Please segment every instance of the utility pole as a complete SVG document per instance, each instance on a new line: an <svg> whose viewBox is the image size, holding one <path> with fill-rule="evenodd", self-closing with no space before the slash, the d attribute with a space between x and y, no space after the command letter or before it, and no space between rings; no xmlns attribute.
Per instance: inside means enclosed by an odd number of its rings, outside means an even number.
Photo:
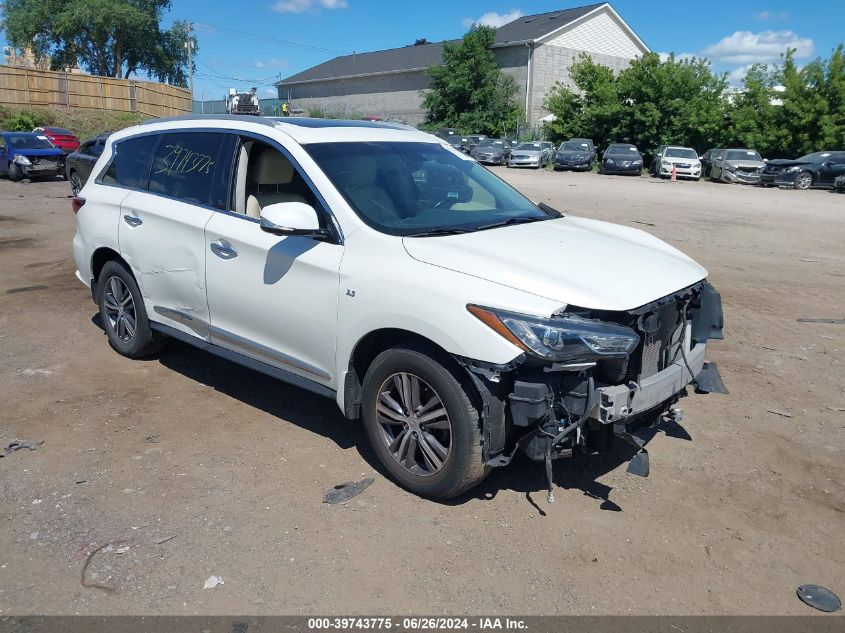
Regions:
<svg viewBox="0 0 845 633"><path fill-rule="evenodd" d="M193 72L192 53L194 46L192 33L193 29L193 24L189 22L188 25L188 38L185 44L188 55L189 81L192 104L192 112L193 110L194 89L193 80Z"/></svg>

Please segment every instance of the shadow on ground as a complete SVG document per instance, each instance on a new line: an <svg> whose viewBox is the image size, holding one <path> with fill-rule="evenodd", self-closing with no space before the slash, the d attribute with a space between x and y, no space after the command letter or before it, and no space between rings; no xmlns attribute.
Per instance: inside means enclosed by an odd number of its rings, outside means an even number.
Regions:
<svg viewBox="0 0 845 633"><path fill-rule="evenodd" d="M329 439L343 449L355 448L366 462L384 477L388 476L369 444L361 424L345 419L334 401L292 386L180 342L172 340L156 359L165 367L284 421ZM623 442L617 442L612 453L594 456L577 455L570 459L555 462L554 479L556 490L580 490L586 496L601 502L600 509L620 513L622 508L609 498L613 488L597 481L604 475L629 461L637 451ZM462 505L473 500L491 501L502 489L524 493L526 501L545 517L546 491L545 469L542 462L534 462L518 453L509 467L494 469L483 482L463 495L443 503L447 505ZM662 432L671 437L687 440L692 439L684 428L674 422L666 422L657 426L640 430L638 434L649 442L656 433Z"/></svg>

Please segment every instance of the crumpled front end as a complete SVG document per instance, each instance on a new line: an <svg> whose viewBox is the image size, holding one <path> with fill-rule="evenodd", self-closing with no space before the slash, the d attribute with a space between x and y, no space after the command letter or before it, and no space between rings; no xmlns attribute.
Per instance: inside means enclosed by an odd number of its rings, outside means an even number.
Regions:
<svg viewBox="0 0 845 633"><path fill-rule="evenodd" d="M639 450L628 471L644 476L648 474L648 462L643 440L633 434L639 427L655 425L668 417L679 419L679 410L673 408L692 383L698 393L727 393L714 363L705 362L707 340L722 339L723 318L720 294L708 282L704 281L633 310L625 311L597 311L568 307L565 312L568 317L595 326L594 341L609 343L612 334L632 332L629 351L601 356L570 362L549 361L528 352L510 367L484 367L463 361L492 398L504 402L504 420L487 420L487 424L505 423L507 429L503 446L488 446L488 465L506 466L519 448L532 459L545 461L551 487L551 460L570 456L575 452L593 454L609 451L616 437ZM602 327L610 333L603 336Z"/></svg>

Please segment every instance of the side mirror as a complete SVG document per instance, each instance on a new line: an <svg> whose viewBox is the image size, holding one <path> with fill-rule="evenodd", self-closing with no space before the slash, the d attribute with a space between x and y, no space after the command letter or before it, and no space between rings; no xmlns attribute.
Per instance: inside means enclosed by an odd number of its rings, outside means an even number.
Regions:
<svg viewBox="0 0 845 633"><path fill-rule="evenodd" d="M259 223L262 230L269 233L282 236L301 236L322 239L329 237L329 231L320 227L316 210L311 206L301 202L285 202L268 205L261 210Z"/></svg>

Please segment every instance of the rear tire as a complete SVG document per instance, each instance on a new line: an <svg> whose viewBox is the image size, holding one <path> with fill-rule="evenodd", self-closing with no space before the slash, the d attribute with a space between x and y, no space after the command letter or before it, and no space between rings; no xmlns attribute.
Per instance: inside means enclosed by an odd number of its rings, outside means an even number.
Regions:
<svg viewBox="0 0 845 633"><path fill-rule="evenodd" d="M161 349L163 336L152 330L145 308L142 295L133 276L124 265L116 261L109 261L104 265L97 282L97 301L103 326L112 348L121 355L134 359L147 357Z"/></svg>
<svg viewBox="0 0 845 633"><path fill-rule="evenodd" d="M468 381L446 367L449 361L423 346L411 344L407 346L389 349L378 355L367 370L362 389L362 417L367 436L379 459L392 478L404 488L419 496L440 500L452 498L478 484L490 471L483 461L481 425L478 412L473 403L473 390Z"/></svg>

